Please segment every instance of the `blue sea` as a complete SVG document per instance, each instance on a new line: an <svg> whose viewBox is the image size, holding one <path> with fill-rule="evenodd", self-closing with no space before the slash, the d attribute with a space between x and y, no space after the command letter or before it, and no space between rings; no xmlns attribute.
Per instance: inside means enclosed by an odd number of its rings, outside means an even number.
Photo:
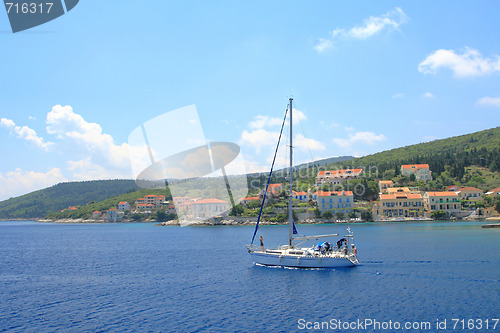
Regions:
<svg viewBox="0 0 500 333"><path fill-rule="evenodd" d="M458 222L378 223L352 224L361 265L353 268L313 270L273 268L253 266L245 247L251 240L253 226L181 227L161 227L150 224L50 224L19 221L15 222L0 222L0 331L4 332L286 332L315 331L350 332L500 332L500 323L493 327L500 316L500 229L481 229L481 223ZM265 226L258 229L267 247L286 242L287 226ZM345 233L346 224L298 225L299 234Z"/></svg>

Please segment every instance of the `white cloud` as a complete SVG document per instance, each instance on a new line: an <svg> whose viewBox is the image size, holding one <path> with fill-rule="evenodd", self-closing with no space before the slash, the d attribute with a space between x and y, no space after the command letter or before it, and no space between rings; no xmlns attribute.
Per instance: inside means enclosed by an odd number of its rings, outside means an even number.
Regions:
<svg viewBox="0 0 500 333"><path fill-rule="evenodd" d="M373 132L352 132L348 134L348 138L335 138L331 141L344 149L348 149L357 144L369 145L373 145L378 142L385 141L386 139L385 135L381 134L378 135Z"/></svg>
<svg viewBox="0 0 500 333"><path fill-rule="evenodd" d="M500 108L500 97L482 97L484 98L480 98L476 103L478 105L487 106L491 106L495 107Z"/></svg>
<svg viewBox="0 0 500 333"><path fill-rule="evenodd" d="M333 45L333 43L331 39L319 38L315 46L314 45L314 49L320 53L332 47Z"/></svg>
<svg viewBox="0 0 500 333"><path fill-rule="evenodd" d="M406 95L403 93L398 93L396 94L395 94L391 96L392 98L393 99L397 99L402 98Z"/></svg>
<svg viewBox="0 0 500 333"><path fill-rule="evenodd" d="M251 132L244 130L238 143L242 145L250 146L255 148L257 153L259 153L262 147L276 145L279 136L279 132L271 132L264 129L258 129Z"/></svg>
<svg viewBox="0 0 500 333"><path fill-rule="evenodd" d="M37 190L42 189L67 180L62 174L60 168L54 168L46 172L25 171L19 168L18 168L13 171L8 172L5 174L0 173L0 200L4 200L13 197L21 195Z"/></svg>
<svg viewBox="0 0 500 333"><path fill-rule="evenodd" d="M36 131L26 126L16 126L14 122L10 119L4 118L0 118L0 126L4 127L16 133L18 137L34 144L38 147L46 151L54 144L51 142L45 142L43 138L37 135Z"/></svg>
<svg viewBox="0 0 500 333"><path fill-rule="evenodd" d="M401 8L398 7L380 16L371 16L363 21L361 25L353 27L347 30L339 28L330 32L330 38L327 39L323 38L319 38L314 48L320 53L332 47L336 39L341 37L351 39L366 39L371 37L384 31L398 30L401 24L405 23L407 20L407 16Z"/></svg>
<svg viewBox="0 0 500 333"><path fill-rule="evenodd" d="M460 54L453 50L440 49L434 52L418 65L418 71L427 74L435 74L439 68L448 68L453 72L454 76L462 78L464 77L488 75L496 72L500 72L500 57L496 55L492 58L485 58L476 50L467 47L464 52Z"/></svg>
<svg viewBox="0 0 500 333"><path fill-rule="evenodd" d="M258 115L247 125L252 129L261 129L265 127L271 127L280 126L283 122L283 118L272 117L265 115ZM293 123L296 124L302 121L307 120L307 118L303 112L294 108L293 111Z"/></svg>
<svg viewBox="0 0 500 333"><path fill-rule="evenodd" d="M421 96L424 98L435 98L435 97L432 93L428 92L425 93Z"/></svg>
<svg viewBox="0 0 500 333"><path fill-rule="evenodd" d="M130 170L123 170L111 169L107 168L95 163L93 163L91 157L86 158L78 161L68 161L68 169L73 172L73 180L78 181L94 180L103 179L127 179L134 178Z"/></svg>
<svg viewBox="0 0 500 333"><path fill-rule="evenodd" d="M314 150L319 151L326 150L326 148L324 144L319 141L309 138L303 137L305 136L301 134L297 134L294 139L293 146L304 150L309 150L313 151Z"/></svg>
<svg viewBox="0 0 500 333"><path fill-rule="evenodd" d="M283 124L282 123L282 119L277 118L268 116L261 115L257 115L258 116L254 117L254 120L249 123L249 127L253 129L261 129L265 127L270 127Z"/></svg>
<svg viewBox="0 0 500 333"><path fill-rule="evenodd" d="M111 135L103 133L101 126L96 123L88 123L81 115L74 113L71 106L67 106L55 105L47 115L47 133L56 135L58 139L65 140L69 139L83 147L89 153L95 158L114 168L122 168L130 165L129 146L126 142L120 145L116 145Z"/></svg>

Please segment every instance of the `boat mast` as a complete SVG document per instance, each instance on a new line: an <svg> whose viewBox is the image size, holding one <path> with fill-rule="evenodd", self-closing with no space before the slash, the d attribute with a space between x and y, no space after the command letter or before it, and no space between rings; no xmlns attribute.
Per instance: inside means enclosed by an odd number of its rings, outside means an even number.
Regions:
<svg viewBox="0 0 500 333"><path fill-rule="evenodd" d="M289 179L290 183L289 202L289 246L293 248L293 213L292 208L293 208L292 204L293 194L293 186L292 188L293 181L292 158L293 154L292 137L292 104L293 98L289 98L290 118L290 156Z"/></svg>

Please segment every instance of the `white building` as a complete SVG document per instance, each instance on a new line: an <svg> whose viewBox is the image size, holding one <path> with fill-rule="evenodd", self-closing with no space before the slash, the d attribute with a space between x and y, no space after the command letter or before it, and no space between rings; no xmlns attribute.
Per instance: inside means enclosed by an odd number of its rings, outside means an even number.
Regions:
<svg viewBox="0 0 500 333"><path fill-rule="evenodd" d="M350 179L357 179L363 173L363 169L359 168L357 169L350 169L332 170L322 171L318 172L316 179L316 186L320 186L324 184L331 184L335 185L342 184L345 180Z"/></svg>
<svg viewBox="0 0 500 333"><path fill-rule="evenodd" d="M461 212L461 204L460 199L457 193L449 191L440 191L438 192L425 192L423 196L424 203L427 210L431 211L437 211L441 210L448 214L449 216Z"/></svg>
<svg viewBox="0 0 500 333"><path fill-rule="evenodd" d="M212 198L208 199L202 199L188 204L188 214L196 218L208 218L218 216L227 216L231 207L229 202L223 200Z"/></svg>
<svg viewBox="0 0 500 333"><path fill-rule="evenodd" d="M128 210L128 211L130 210L130 206L128 202L124 201L123 202L119 202L118 205L118 210L123 212L124 211Z"/></svg>

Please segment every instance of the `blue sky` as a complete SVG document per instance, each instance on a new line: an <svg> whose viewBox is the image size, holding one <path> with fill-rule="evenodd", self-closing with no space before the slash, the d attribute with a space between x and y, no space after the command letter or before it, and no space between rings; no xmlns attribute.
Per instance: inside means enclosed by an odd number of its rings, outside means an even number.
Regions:
<svg viewBox="0 0 500 333"><path fill-rule="evenodd" d="M19 195L63 181L132 177L127 136L141 123L171 110L195 103L206 140L239 143L244 157L241 167L250 172L268 169L280 122L289 97L293 96L300 124L296 126L296 162L342 155L360 156L398 147L497 127L500 122L500 26L498 1L421 1L417 2L401 1L365 2L357 1L135 1L82 1L71 11L57 19L24 32L12 34L6 13L0 10L0 40L2 45L0 75L0 200ZM175 145L175 140L165 139L165 145Z"/></svg>

